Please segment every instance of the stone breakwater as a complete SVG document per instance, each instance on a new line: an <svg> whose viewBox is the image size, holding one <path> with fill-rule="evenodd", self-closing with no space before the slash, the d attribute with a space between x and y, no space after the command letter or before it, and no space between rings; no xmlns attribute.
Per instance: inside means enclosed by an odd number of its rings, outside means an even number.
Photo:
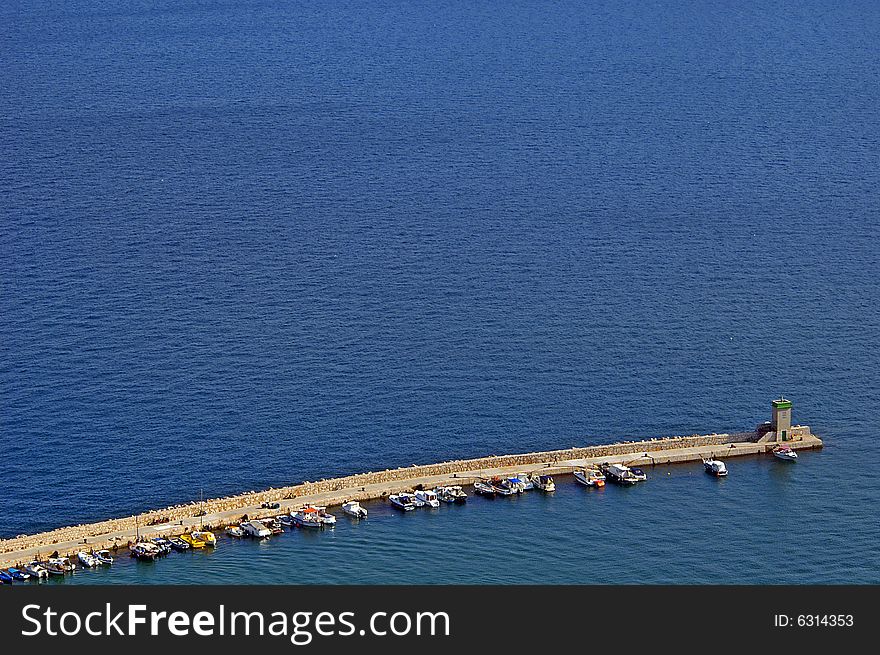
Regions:
<svg viewBox="0 0 880 655"><path fill-rule="evenodd" d="M337 504L343 501L333 492L346 492L349 497L362 500L372 497L384 496L392 484L404 490L407 482L419 478L540 464L564 466L567 461L589 458L598 458L708 446L758 441L757 432L669 437L558 450L509 455L500 455L391 469L307 482L295 485L177 505L133 516L62 528L33 535L25 535L0 541L0 555L37 548L50 552L55 544L88 543L90 548L96 545L92 538L102 536L102 546L108 545L108 535L119 535L154 526L163 534L178 534L185 531L184 523L191 525L193 518L202 514L215 516L250 508L254 517L253 508L265 503L289 501L293 499L328 494L327 504ZM809 428L798 426L791 431L794 439L809 437ZM366 485L385 485L382 493L363 492ZM122 539L118 545L125 546L128 540ZM272 512L256 512L265 516Z"/></svg>

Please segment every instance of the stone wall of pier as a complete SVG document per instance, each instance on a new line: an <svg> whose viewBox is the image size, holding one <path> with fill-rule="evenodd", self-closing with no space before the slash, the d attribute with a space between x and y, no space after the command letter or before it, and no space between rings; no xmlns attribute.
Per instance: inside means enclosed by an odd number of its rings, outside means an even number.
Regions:
<svg viewBox="0 0 880 655"><path fill-rule="evenodd" d="M629 454L640 455L650 451L701 446L708 446L734 442L754 441L758 436L754 433L729 433L662 438L521 454L493 456L398 468L303 483L281 488L271 488L263 491L178 505L140 515L62 528L39 534L0 540L0 553L38 547L51 552L53 544L85 540L96 535L111 534L135 529L137 522L141 527L175 523L196 516L200 509L209 514L256 506L264 502L273 502L322 493L347 490L356 490L367 485L408 480L423 477L535 464L563 464L568 460ZM353 499L361 494L352 494Z"/></svg>

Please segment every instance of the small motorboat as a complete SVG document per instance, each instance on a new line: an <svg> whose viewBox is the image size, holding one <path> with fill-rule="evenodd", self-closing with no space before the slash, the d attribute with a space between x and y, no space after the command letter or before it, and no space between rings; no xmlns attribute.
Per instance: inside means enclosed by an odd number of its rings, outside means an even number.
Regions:
<svg viewBox="0 0 880 655"><path fill-rule="evenodd" d="M225 528L225 534L231 537L237 538L241 538L246 536L245 531L239 526L234 525L230 525Z"/></svg>
<svg viewBox="0 0 880 655"><path fill-rule="evenodd" d="M292 515L292 518L296 526L302 528L322 528L324 524L319 514L318 508L310 505L306 505Z"/></svg>
<svg viewBox="0 0 880 655"><path fill-rule="evenodd" d="M193 531L192 534L193 538L201 540L205 545L205 546L212 547L216 546L217 541L214 533L210 531L204 530L200 530L198 531Z"/></svg>
<svg viewBox="0 0 880 655"><path fill-rule="evenodd" d="M404 511L414 510L416 506L413 500L414 496L408 493L403 492L399 494L393 494L389 496L389 500L393 506Z"/></svg>
<svg viewBox="0 0 880 655"><path fill-rule="evenodd" d="M342 504L342 511L350 516L360 519L366 519L368 514L367 510L365 508L361 507L358 501L347 501Z"/></svg>
<svg viewBox="0 0 880 655"><path fill-rule="evenodd" d="M334 527L337 521L336 516L327 512L325 507L320 506L315 508L318 510L318 517L321 522L322 527Z"/></svg>
<svg viewBox="0 0 880 655"><path fill-rule="evenodd" d="M283 527L287 527L289 528L294 527L294 523L292 518L290 514L286 514L275 517L280 523Z"/></svg>
<svg viewBox="0 0 880 655"><path fill-rule="evenodd" d="M481 481L474 482L474 489L476 494L490 498L494 498L497 492L494 486L485 482Z"/></svg>
<svg viewBox="0 0 880 655"><path fill-rule="evenodd" d="M272 517L268 518L260 519L260 522L264 524L271 532L271 533L275 535L283 533L283 528L281 522L276 518Z"/></svg>
<svg viewBox="0 0 880 655"><path fill-rule="evenodd" d="M161 556L161 551L154 543L147 541L139 541L129 547L131 556L141 561L154 561Z"/></svg>
<svg viewBox="0 0 880 655"><path fill-rule="evenodd" d="M788 446L778 446L771 451L775 457L781 460L786 461L796 461L798 457L796 452Z"/></svg>
<svg viewBox="0 0 880 655"><path fill-rule="evenodd" d="M422 502L422 504L433 508L437 508L441 505L437 495L434 491L420 489L415 492L416 499Z"/></svg>
<svg viewBox="0 0 880 655"><path fill-rule="evenodd" d="M622 464L614 464L602 463L600 469L606 479L619 484L627 486L636 484L640 479L632 472L630 468Z"/></svg>
<svg viewBox="0 0 880 655"><path fill-rule="evenodd" d="M48 574L51 575L62 576L69 571L64 562L62 561L67 558L53 557L47 560L46 567Z"/></svg>
<svg viewBox="0 0 880 655"><path fill-rule="evenodd" d="M103 549L93 553L93 555L99 564L106 565L112 565L114 560L109 550Z"/></svg>
<svg viewBox="0 0 880 655"><path fill-rule="evenodd" d="M467 494L462 490L461 486L446 486L435 489L435 492L439 500L446 503L462 504L467 501Z"/></svg>
<svg viewBox="0 0 880 655"><path fill-rule="evenodd" d="M24 568L27 573L33 578L39 579L48 578L49 572L41 562L35 560L31 562L26 566Z"/></svg>
<svg viewBox="0 0 880 655"><path fill-rule="evenodd" d="M498 495L509 496L518 494L519 490L510 480L501 478L497 476L491 479L489 483L495 490Z"/></svg>
<svg viewBox="0 0 880 655"><path fill-rule="evenodd" d="M0 583L5 584L12 584L13 580L12 576L8 572L4 570L0 569Z"/></svg>
<svg viewBox="0 0 880 655"><path fill-rule="evenodd" d="M722 461L711 458L703 458L704 469L707 473L717 477L724 477L728 475L728 472L726 466Z"/></svg>
<svg viewBox="0 0 880 655"><path fill-rule="evenodd" d="M525 483L522 479L517 476L513 476L505 479L510 484L512 489L517 493L521 493L525 491Z"/></svg>
<svg viewBox="0 0 880 655"><path fill-rule="evenodd" d="M171 548L179 552L182 552L190 549L191 545L184 540L180 536L175 536L168 539Z"/></svg>
<svg viewBox="0 0 880 655"><path fill-rule="evenodd" d="M516 477L517 477L520 482L522 486L522 491L529 491L535 489L534 484L530 475L526 473L518 473Z"/></svg>
<svg viewBox="0 0 880 655"><path fill-rule="evenodd" d="M245 521L240 524L240 528L245 535L252 537L261 539L270 537L272 535L272 531L264 524L260 521L254 520L248 520L250 521Z"/></svg>
<svg viewBox="0 0 880 655"><path fill-rule="evenodd" d="M647 477L646 473L640 468L630 467L630 471L636 479L638 481L646 481Z"/></svg>
<svg viewBox="0 0 880 655"><path fill-rule="evenodd" d="M606 482L606 477L600 471L593 469L584 469L582 470L576 470L573 474L577 482L587 487L596 488L604 487Z"/></svg>
<svg viewBox="0 0 880 655"><path fill-rule="evenodd" d="M14 581L15 580L24 581L30 579L31 576L26 572L22 570L15 568L11 567L8 569L8 573Z"/></svg>
<svg viewBox="0 0 880 655"><path fill-rule="evenodd" d="M531 476L530 481L533 487L547 493L554 492L556 489L555 483L552 476L535 474Z"/></svg>
<svg viewBox="0 0 880 655"><path fill-rule="evenodd" d="M156 537L151 540L153 544L155 544L159 551L160 555L166 555L171 553L172 549L169 541L162 537Z"/></svg>
<svg viewBox="0 0 880 655"><path fill-rule="evenodd" d="M84 568L95 568L98 564L96 558L92 555L83 551L77 552L77 558Z"/></svg>
<svg viewBox="0 0 880 655"><path fill-rule="evenodd" d="M180 539L189 545L190 548L197 549L201 549L205 547L205 542L195 536L195 533L185 533L180 535Z"/></svg>

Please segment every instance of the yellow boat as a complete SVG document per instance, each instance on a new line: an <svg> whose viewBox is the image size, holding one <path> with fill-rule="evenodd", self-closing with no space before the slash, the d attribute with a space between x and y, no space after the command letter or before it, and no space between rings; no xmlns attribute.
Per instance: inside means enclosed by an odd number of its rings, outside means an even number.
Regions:
<svg viewBox="0 0 880 655"><path fill-rule="evenodd" d="M193 538L200 540L204 543L204 545L212 547L216 546L216 537L214 533L210 531L201 530L199 531L195 531L191 533Z"/></svg>
<svg viewBox="0 0 880 655"><path fill-rule="evenodd" d="M187 533L180 535L181 539L195 549L205 548L206 542L199 538L195 536L196 532L192 534Z"/></svg>

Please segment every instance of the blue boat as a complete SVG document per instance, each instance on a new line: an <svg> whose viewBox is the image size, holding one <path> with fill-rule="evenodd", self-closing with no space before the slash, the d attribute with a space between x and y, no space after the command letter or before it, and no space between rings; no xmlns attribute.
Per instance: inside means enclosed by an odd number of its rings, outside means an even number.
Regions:
<svg viewBox="0 0 880 655"><path fill-rule="evenodd" d="M9 573L4 570L0 570L0 583L5 584L12 584L13 578Z"/></svg>
<svg viewBox="0 0 880 655"><path fill-rule="evenodd" d="M23 580L21 581L27 580L31 577L29 574L16 568L9 568L8 573L13 579L18 580Z"/></svg>

